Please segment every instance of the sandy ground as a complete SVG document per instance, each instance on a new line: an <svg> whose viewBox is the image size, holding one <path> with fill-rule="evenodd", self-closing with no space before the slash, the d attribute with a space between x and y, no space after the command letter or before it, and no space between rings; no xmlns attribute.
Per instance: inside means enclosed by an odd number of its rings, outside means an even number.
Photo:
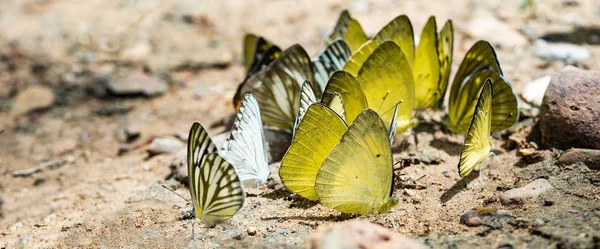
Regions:
<svg viewBox="0 0 600 249"><path fill-rule="evenodd" d="M229 221L210 229L200 224L194 225L196 240L190 240L193 220L181 218L191 206L159 185L165 184L184 196L189 195L186 187L169 178L174 155L166 154L148 157L145 147L150 139L187 133L192 122L198 120L209 127L212 135L226 130L225 123L234 113L231 100L237 85L244 77L240 57L242 37L247 31L261 34L284 47L300 42L312 56L320 50L323 37L333 25L341 9L348 7L370 35L397 15L408 14L418 34L429 15L436 15L440 27L443 20L451 18L456 26L453 74L467 50L476 40L487 39L494 45L506 77L513 83L516 92L520 92L527 82L562 69L568 62L542 60L535 56L535 39L554 32L567 32L575 27L600 27L600 1L540 1L526 9L519 9L519 1L271 1L128 1L25 0L0 2L0 170L0 248L59 248L63 247L104 248L180 248L184 247L215 248L219 247L298 248L317 227L347 220L365 220L377 223L436 248L599 248L600 238L600 174L581 165L560 167L555 164L552 150L544 151L547 160L532 164L523 163L517 155L518 145L508 139L511 132L525 144L536 139L529 135L535 120L524 118L517 128L495 138L494 145L498 161L487 159L481 177L460 180L456 168L463 137L448 133L437 124L423 123L411 134L398 135L395 158L432 157L440 163L413 165L398 172L395 194L402 202L388 214L373 216L344 216L317 203L308 202L286 191L278 178L277 163L271 165L273 172L268 186L250 195L241 211ZM118 78L129 71L146 71L169 83L168 92L155 98L96 97L92 89L96 75ZM58 98L51 109L22 116L11 115L11 104L16 93L34 84L51 87ZM554 187L539 198L518 206L503 206L498 199L504 191L522 186L538 178L548 179ZM460 215L475 207L498 208L511 214L491 224L472 228L459 223ZM141 132L141 137L129 144L131 151L119 156L118 151L123 144L114 135L125 123ZM14 177L10 173L56 159L66 159L65 165L23 177ZM495 18L503 27L479 35L472 21L481 16ZM575 65L589 69L600 69L600 61L592 59ZM597 45L583 44L597 59L600 49ZM501 28L512 30L518 37L505 36ZM257 228L257 236L248 236L247 227ZM419 197L409 196L404 189L412 191ZM426 113L438 118L442 113Z"/></svg>

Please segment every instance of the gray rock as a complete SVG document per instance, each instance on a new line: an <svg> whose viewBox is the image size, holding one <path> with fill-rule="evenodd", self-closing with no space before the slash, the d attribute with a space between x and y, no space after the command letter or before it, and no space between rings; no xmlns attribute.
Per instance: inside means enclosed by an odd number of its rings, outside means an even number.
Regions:
<svg viewBox="0 0 600 249"><path fill-rule="evenodd" d="M119 95L133 95L140 94L152 97L158 95L162 94L167 91L168 87L166 83L159 79L153 76L148 75L142 72L133 72L121 79L108 81L107 85L108 89L114 94Z"/></svg>
<svg viewBox="0 0 600 249"><path fill-rule="evenodd" d="M569 70L554 74L546 92L540 110L540 115L539 126L541 133L542 145L547 148L552 147L563 149L568 149L573 147L582 148L600 149L600 105L600 75L600 71L579 71Z"/></svg>
<svg viewBox="0 0 600 249"><path fill-rule="evenodd" d="M582 149L574 148L566 151L559 157L558 162L559 165L571 165L579 162L583 162L588 168L596 170L600 170L600 150L586 149Z"/></svg>
<svg viewBox="0 0 600 249"><path fill-rule="evenodd" d="M150 155L165 154L173 154L177 153L185 147L185 144L183 143L179 140L175 138L171 137L168 137L164 138L157 138L153 139L152 143L148 146L147 151Z"/></svg>
<svg viewBox="0 0 600 249"><path fill-rule="evenodd" d="M360 249L386 249L390 248L399 249L424 249L428 247L401 234L390 231L379 225L363 221L351 221L353 222L340 223L325 227L321 227L308 238L307 243L307 247L313 249Z"/></svg>
<svg viewBox="0 0 600 249"><path fill-rule="evenodd" d="M544 40L540 39L536 41L536 55L540 58L547 60L564 61L582 62L587 60L591 57L589 50L583 47L577 45L565 43L549 43Z"/></svg>
<svg viewBox="0 0 600 249"><path fill-rule="evenodd" d="M52 106L55 100L55 96L51 89L46 87L40 86L36 86L34 87L30 87L19 93L16 97L12 105L11 111L13 115L18 115L25 114L31 111L43 109L48 108Z"/></svg>
<svg viewBox="0 0 600 249"><path fill-rule="evenodd" d="M544 179L538 179L522 187L509 190L503 193L500 199L503 205L520 205L525 203L529 199L535 198L552 188L552 186L548 180Z"/></svg>

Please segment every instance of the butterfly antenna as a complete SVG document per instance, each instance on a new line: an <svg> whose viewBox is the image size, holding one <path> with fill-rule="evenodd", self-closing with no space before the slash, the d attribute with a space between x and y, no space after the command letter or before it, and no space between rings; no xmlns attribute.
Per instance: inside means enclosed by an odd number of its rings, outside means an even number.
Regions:
<svg viewBox="0 0 600 249"><path fill-rule="evenodd" d="M390 92L388 89L387 91L384 96L383 95L382 101L380 105L377 110L379 111L385 102L387 97L388 97L388 96Z"/></svg>
<svg viewBox="0 0 600 249"><path fill-rule="evenodd" d="M181 195L177 193L173 190L169 188L162 184L161 185L162 187L168 190L174 194L178 196L184 200L189 204L192 205L191 201L187 199Z"/></svg>
<svg viewBox="0 0 600 249"><path fill-rule="evenodd" d="M500 127L510 118L514 115L513 113L509 113L509 114L500 124L495 127L491 133L492 134L494 134L497 130Z"/></svg>

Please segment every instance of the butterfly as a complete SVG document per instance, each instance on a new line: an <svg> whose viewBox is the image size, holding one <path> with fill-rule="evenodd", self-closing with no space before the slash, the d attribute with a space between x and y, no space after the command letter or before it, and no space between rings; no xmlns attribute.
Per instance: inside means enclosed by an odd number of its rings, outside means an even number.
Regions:
<svg viewBox="0 0 600 249"><path fill-rule="evenodd" d="M363 44L359 48L350 58L343 69L355 76L362 65L377 46L386 41L391 41L397 44L401 49L410 66L408 69L413 73L415 96L415 101L414 105L416 109L421 109L433 107L441 107L448 83L452 61L453 45L453 26L451 20L447 21L438 34L435 17L429 18L421 33L420 41L415 49L413 28L407 15L400 15L391 21L386 25L370 40Z"/></svg>
<svg viewBox="0 0 600 249"><path fill-rule="evenodd" d="M265 140L258 102L252 94L246 94L243 99L232 128L230 135L223 145L219 152L221 156L234 166L245 188L252 188L266 183L270 172L268 165L268 151Z"/></svg>
<svg viewBox="0 0 600 249"><path fill-rule="evenodd" d="M305 81L309 81L314 89L319 89L315 84L312 63L310 58L302 47L296 44L282 52L280 56L272 62L264 69L251 76L239 86L236 96L242 96L247 93L252 93L257 99L260 109L261 117L264 125L273 128L292 133L294 124L298 110L300 98L300 90L301 84ZM315 90L315 95L321 95Z"/></svg>
<svg viewBox="0 0 600 249"><path fill-rule="evenodd" d="M475 108L478 95L485 81L489 78L494 86L492 93L493 97L492 108L493 110L491 118L492 126L495 130L503 130L513 125L518 119L518 104L516 96L509 81L504 78L498 61L495 52L489 43L484 41L478 41L468 51L460 65L452 85L450 89L450 93L448 113L444 119L444 121L449 129L458 134L466 134Z"/></svg>
<svg viewBox="0 0 600 249"><path fill-rule="evenodd" d="M340 39L344 40L347 44L351 52L355 52L361 45L367 41L367 37L359 22L353 18L347 10L343 10L340 15L333 29L326 40L326 43L329 44L335 40Z"/></svg>
<svg viewBox="0 0 600 249"><path fill-rule="evenodd" d="M267 65L273 60L277 58L281 52L281 49L276 45L263 37L252 34L246 34L244 38L243 47L243 57L246 74L248 76L253 74L259 71L262 67Z"/></svg>
<svg viewBox="0 0 600 249"><path fill-rule="evenodd" d="M335 144L324 160L317 173L314 188L319 201L324 205L344 213L359 214L379 214L388 212L393 207L398 204L399 200L392 196L393 191L393 175L392 154L388 130L384 122L376 112L370 109L366 109L359 114L354 121L341 136L339 143ZM339 131L334 135L339 136Z"/></svg>
<svg viewBox="0 0 600 249"><path fill-rule="evenodd" d="M319 101L315 95L312 87L309 81L305 81L302 86L301 90L300 99L299 111L294 124L293 135L296 131L309 106L315 103L319 103ZM345 120L345 116L344 103L342 98L339 93L334 93L332 97L328 98L326 102L322 103L327 103L329 107Z"/></svg>
<svg viewBox="0 0 600 249"><path fill-rule="evenodd" d="M407 59L399 46L391 41L386 41L377 46L364 62L357 74L356 79L360 86L363 92L369 108L377 112L381 117L385 123L390 123L394 109L397 103L401 102L396 120L398 121L397 132L402 132L416 125L416 119L412 118L412 112L414 108L414 83L413 76ZM347 113L352 111L346 109Z"/></svg>
<svg viewBox="0 0 600 249"><path fill-rule="evenodd" d="M318 98L321 98L320 94L323 92L330 77L335 71L342 70L347 60L351 55L350 49L344 40L340 39L337 39L326 45L322 52L315 58L312 61L314 72L314 77L316 82L319 87L318 91L319 95Z"/></svg>
<svg viewBox="0 0 600 249"><path fill-rule="evenodd" d="M461 177L464 177L470 174L475 167L487 158L490 153L491 144L490 135L492 123L493 107L492 109L493 99L493 85L491 79L486 79L478 99L470 124L460 156L460 160L458 166L458 170Z"/></svg>
<svg viewBox="0 0 600 249"><path fill-rule="evenodd" d="M239 177L234 167L216 152L216 147L200 123L194 122L190 130L188 139L187 156L188 173L190 194L194 208L194 212L195 217L210 226L228 220L242 207L245 197L245 192Z"/></svg>

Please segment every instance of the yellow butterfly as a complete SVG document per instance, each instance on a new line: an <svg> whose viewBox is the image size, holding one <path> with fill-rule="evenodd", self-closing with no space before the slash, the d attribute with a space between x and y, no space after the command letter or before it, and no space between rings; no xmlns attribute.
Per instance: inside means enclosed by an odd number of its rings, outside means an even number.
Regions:
<svg viewBox="0 0 600 249"><path fill-rule="evenodd" d="M393 184L393 175L392 154L388 131L383 121L375 111L367 109L360 113L344 133L340 136L342 125L334 133L336 139L338 135L342 139L334 146L324 160L317 174L314 189L318 198L324 205L344 213L361 214L375 214L386 213L400 201L392 196Z"/></svg>
<svg viewBox="0 0 600 249"><path fill-rule="evenodd" d="M336 94L340 96L342 100L344 115L341 115L339 111L335 111L346 119L345 120L348 124L352 124L357 115L363 110L368 108L367 100L360 84L350 73L343 71L336 71L330 78L322 96L322 103L330 103Z"/></svg>
<svg viewBox="0 0 600 249"><path fill-rule="evenodd" d="M415 49L413 29L409 19L404 14L395 18L380 30L372 39L361 46L350 58L343 69L356 76L358 74L358 70L376 47L383 42L388 41L392 41L400 47L405 56L412 72L415 86L415 108L420 109L434 107L438 108L441 107L448 83L452 60L453 46L453 26L451 21L448 20L438 35L435 17L430 17L423 29L418 46Z"/></svg>
<svg viewBox="0 0 600 249"><path fill-rule="evenodd" d="M470 124L461 153L458 168L459 173L462 178L470 174L475 167L486 159L490 153L491 144L490 135L492 123L493 107L492 109L493 99L493 87L491 79L486 79L478 99Z"/></svg>
<svg viewBox="0 0 600 249"><path fill-rule="evenodd" d="M459 68L450 90L449 106L447 115L444 120L448 128L454 132L460 134L466 134L468 130L471 119L477 100L477 96L486 80L489 78L494 86L492 93L493 97L492 108L493 110L491 118L493 130L501 130L512 126L518 119L518 103L511 84L504 78L494 51L490 44L484 41L479 41L468 51Z"/></svg>
<svg viewBox="0 0 600 249"><path fill-rule="evenodd" d="M396 121L398 121L397 132L402 132L416 125L416 120L412 118L412 113L414 106L414 84L413 75L410 70L410 66L404 54L398 45L391 41L385 41L375 48L362 65L356 77L357 82L360 84L369 108L377 112L386 124L391 122L394 109L397 103L402 103L398 109L398 113ZM346 109L348 113L355 111Z"/></svg>
<svg viewBox="0 0 600 249"><path fill-rule="evenodd" d="M328 44L337 39L341 39L345 41L350 49L351 52L355 52L361 45L367 41L367 37L364 31L358 21L352 18L347 10L343 10L339 17L335 26L331 33L328 36L326 43Z"/></svg>

